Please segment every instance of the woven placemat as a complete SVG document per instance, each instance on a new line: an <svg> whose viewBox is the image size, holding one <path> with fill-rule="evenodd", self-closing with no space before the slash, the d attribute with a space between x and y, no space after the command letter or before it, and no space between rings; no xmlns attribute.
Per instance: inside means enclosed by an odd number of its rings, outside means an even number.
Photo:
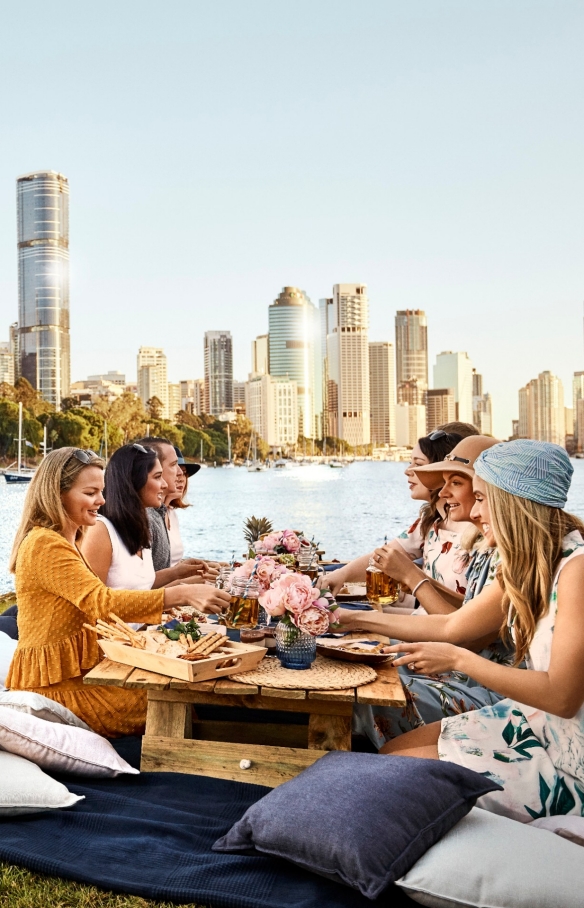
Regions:
<svg viewBox="0 0 584 908"><path fill-rule="evenodd" d="M232 680L261 686L288 689L321 690L337 690L360 686L374 681L377 675L374 669L367 665L343 663L317 656L310 669L301 671L284 668L277 658L263 659L257 668L243 673L230 675Z"/></svg>

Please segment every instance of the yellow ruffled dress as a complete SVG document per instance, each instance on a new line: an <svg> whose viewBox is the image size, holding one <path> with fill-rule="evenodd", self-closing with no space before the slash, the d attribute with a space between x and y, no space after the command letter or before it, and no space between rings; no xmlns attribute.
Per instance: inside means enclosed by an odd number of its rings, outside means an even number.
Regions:
<svg viewBox="0 0 584 908"><path fill-rule="evenodd" d="M163 590L141 591L115 590L106 587L87 565L76 548L55 531L36 526L23 540L18 553L15 578L18 607L19 640L5 684L12 690L29 690L53 699L68 708L101 735L112 737L143 733L146 711L146 692L110 687L83 687L82 677L100 661L101 655L95 634L83 628L84 623L94 625L99 617L107 620L110 610L128 622L159 623L165 598Z"/></svg>

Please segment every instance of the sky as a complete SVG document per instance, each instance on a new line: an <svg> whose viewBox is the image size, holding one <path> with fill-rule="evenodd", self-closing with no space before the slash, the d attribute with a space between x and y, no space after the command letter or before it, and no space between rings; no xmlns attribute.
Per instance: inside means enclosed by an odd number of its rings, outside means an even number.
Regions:
<svg viewBox="0 0 584 908"><path fill-rule="evenodd" d="M203 332L227 329L233 333L235 378L244 379L250 369L250 340L267 330L267 309L285 284L301 287L316 304L339 282L362 282L369 285L371 340L394 340L394 311L417 307L427 311L431 369L440 350L467 351L493 397L495 434L506 438L518 411L517 390L546 368L562 378L569 406L572 371L584 369L584 117L584 4L579 0L265 0L120 0L96 4L5 0L0 6L0 341L17 318L15 178L34 169L58 169L70 182L71 321L72 380L117 368L134 379L139 345L163 346L167 354L170 381L203 376Z"/></svg>

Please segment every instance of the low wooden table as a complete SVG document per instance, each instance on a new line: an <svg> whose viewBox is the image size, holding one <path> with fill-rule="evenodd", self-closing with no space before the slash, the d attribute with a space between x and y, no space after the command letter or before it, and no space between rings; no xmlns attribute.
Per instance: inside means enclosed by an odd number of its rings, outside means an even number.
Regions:
<svg viewBox="0 0 584 908"><path fill-rule="evenodd" d="M290 779L331 750L351 751L351 731L353 704L358 703L374 706L405 706L405 697L397 669L390 665L377 667L377 680L361 687L330 691L303 690L301 686L303 672L299 672L299 686L296 690L261 687L225 679L191 683L116 663L106 659L84 677L85 685L107 685L148 691L146 732L142 744L142 771L176 771L255 783L274 787ZM240 722L192 721L192 704L247 708L309 714L308 726ZM251 767L245 770L240 767L240 760L251 760Z"/></svg>

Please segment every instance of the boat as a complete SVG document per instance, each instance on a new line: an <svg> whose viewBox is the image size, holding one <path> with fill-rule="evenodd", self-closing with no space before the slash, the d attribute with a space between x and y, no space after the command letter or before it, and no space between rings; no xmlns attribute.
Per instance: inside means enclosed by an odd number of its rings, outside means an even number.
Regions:
<svg viewBox="0 0 584 908"><path fill-rule="evenodd" d="M247 471L253 473L267 471L267 465L257 458L257 437L254 432L250 438L250 443L248 451L248 457L246 463ZM253 461L248 460L251 451L252 439L253 437L253 451L254 457Z"/></svg>
<svg viewBox="0 0 584 908"><path fill-rule="evenodd" d="M6 482L11 484L16 483L27 483L31 481L36 472L35 468L30 468L23 464L22 449L22 432L23 410L22 402L19 402L19 409L18 440L18 460L2 471ZM45 453L46 451L46 440L45 442Z"/></svg>
<svg viewBox="0 0 584 908"><path fill-rule="evenodd" d="M336 468L340 469L344 468L347 464L344 463L337 460L331 460L328 465L332 468Z"/></svg>

